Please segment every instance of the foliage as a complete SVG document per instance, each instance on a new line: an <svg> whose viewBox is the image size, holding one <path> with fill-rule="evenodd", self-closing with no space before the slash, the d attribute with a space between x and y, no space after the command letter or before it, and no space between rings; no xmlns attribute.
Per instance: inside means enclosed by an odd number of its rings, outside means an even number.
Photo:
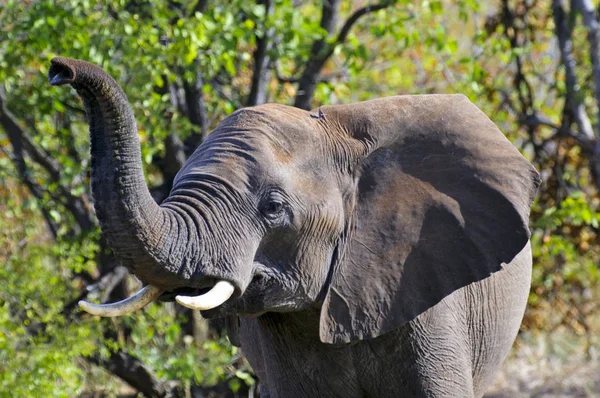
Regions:
<svg viewBox="0 0 600 398"><path fill-rule="evenodd" d="M0 209L5 216L0 219L0 248L0 259L4 265L0 270L0 279L3 287L0 296L0 362L0 391L9 392L14 396L30 396L42 391L54 392L58 396L68 396L82 387L85 375L78 363L78 357L91 354L95 349L98 328L96 323L88 322L77 324L70 323L62 314L64 302L74 295L76 291L73 281L66 277L76 265L81 266L86 252L93 251L84 240L75 245L67 244L63 248L77 251L78 255L67 262L54 242L36 243L36 229L35 202L26 203L21 199L27 196L13 179L4 179ZM45 324L45 328L39 328L41 321Z"/></svg>
<svg viewBox="0 0 600 398"><path fill-rule="evenodd" d="M86 0L8 0L0 10L0 171L0 269L0 391L10 391L11 396L69 396L96 389L115 394L124 385L111 375L98 371L97 364L109 371L115 353L125 352L143 362L165 389L172 380L184 389L226 382L235 391L254 383L247 365L219 333L205 331L191 312L156 303L134 316L101 322L74 310L78 298L113 299L136 284L125 279L106 291L96 287L119 270L104 245L90 205L87 122L74 91L54 88L47 83L49 60L56 55L84 59L102 66L123 86L136 114L147 180L158 201L168 192L175 171L210 129L236 108L259 103L252 90L263 87L269 101L290 104L315 81L312 105L357 101L386 95L463 92L496 122L512 141L541 171L544 181L532 214L532 243L535 262L530 305L523 328L552 330L562 324L589 337L598 326L588 321L597 311L598 273L598 193L595 166L594 137L586 137L573 107L581 104L593 127L599 122L590 39L580 18L570 19L576 87L568 86L568 70L556 44L561 33L549 0L477 2L472 0L442 1L339 2L336 25L329 28L322 10L326 2L262 1L197 2L116 0L99 4ZM381 5L360 16L344 38L339 33L355 12L370 4ZM565 11L575 17L578 11L574 6ZM320 65L311 76L311 65ZM254 81L264 71L265 79Z"/></svg>

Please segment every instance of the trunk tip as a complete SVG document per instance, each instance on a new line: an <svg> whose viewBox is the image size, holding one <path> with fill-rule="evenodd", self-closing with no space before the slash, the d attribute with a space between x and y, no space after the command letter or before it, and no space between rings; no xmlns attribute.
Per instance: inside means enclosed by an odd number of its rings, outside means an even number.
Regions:
<svg viewBox="0 0 600 398"><path fill-rule="evenodd" d="M51 60L51 64L50 69L48 74L48 78L51 85L56 86L72 83L75 81L76 73L74 68L70 59L61 57L56 57Z"/></svg>

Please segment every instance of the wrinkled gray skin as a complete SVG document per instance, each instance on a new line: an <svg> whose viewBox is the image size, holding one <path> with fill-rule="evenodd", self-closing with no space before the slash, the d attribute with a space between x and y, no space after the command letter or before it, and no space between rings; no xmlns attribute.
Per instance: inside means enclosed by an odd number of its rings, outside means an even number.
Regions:
<svg viewBox="0 0 600 398"><path fill-rule="evenodd" d="M328 106L312 112L279 105L266 105L239 110L221 122L179 172L169 197L159 206L152 199L144 182L135 122L123 91L99 67L83 62L58 57L52 61L49 77L53 85L71 84L82 97L89 118L92 148L92 188L97 215L108 241L120 260L143 281L167 290L166 299L176 293L198 294L223 279L235 285L235 294L221 306L201 314L207 318L228 317L232 340L237 341L262 382L264 397L458 397L481 396L493 380L515 338L527 300L531 268L528 222L529 208L539 184L539 175L483 113L461 95L398 96L349 105Z"/></svg>

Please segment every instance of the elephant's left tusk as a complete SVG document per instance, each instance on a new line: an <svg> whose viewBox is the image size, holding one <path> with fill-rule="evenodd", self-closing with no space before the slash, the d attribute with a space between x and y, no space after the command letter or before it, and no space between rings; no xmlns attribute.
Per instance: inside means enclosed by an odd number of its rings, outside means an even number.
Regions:
<svg viewBox="0 0 600 398"><path fill-rule="evenodd" d="M197 296L184 296L180 295L176 296L176 301L180 304L186 307L197 310L208 310L219 306L229 299L235 290L234 286L229 281L219 281L205 294Z"/></svg>
<svg viewBox="0 0 600 398"><path fill-rule="evenodd" d="M128 298L118 302L109 304L94 304L83 300L78 303L83 310L91 314L106 317L114 317L124 315L140 309L157 299L164 291L164 290L152 285L147 285L134 295Z"/></svg>

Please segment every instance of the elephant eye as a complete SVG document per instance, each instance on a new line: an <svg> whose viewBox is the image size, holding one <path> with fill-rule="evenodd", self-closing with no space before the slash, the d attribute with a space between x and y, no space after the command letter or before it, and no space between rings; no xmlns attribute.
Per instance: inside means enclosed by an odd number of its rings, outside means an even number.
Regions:
<svg viewBox="0 0 600 398"><path fill-rule="evenodd" d="M267 214L275 214L280 213L283 208L283 203L278 201L268 201L264 208L264 212Z"/></svg>
<svg viewBox="0 0 600 398"><path fill-rule="evenodd" d="M278 225L280 220L282 223L285 218L286 211L286 207L285 203L281 194L276 192L272 192L266 199L263 203L261 207L261 211L264 217L271 223L276 222Z"/></svg>

